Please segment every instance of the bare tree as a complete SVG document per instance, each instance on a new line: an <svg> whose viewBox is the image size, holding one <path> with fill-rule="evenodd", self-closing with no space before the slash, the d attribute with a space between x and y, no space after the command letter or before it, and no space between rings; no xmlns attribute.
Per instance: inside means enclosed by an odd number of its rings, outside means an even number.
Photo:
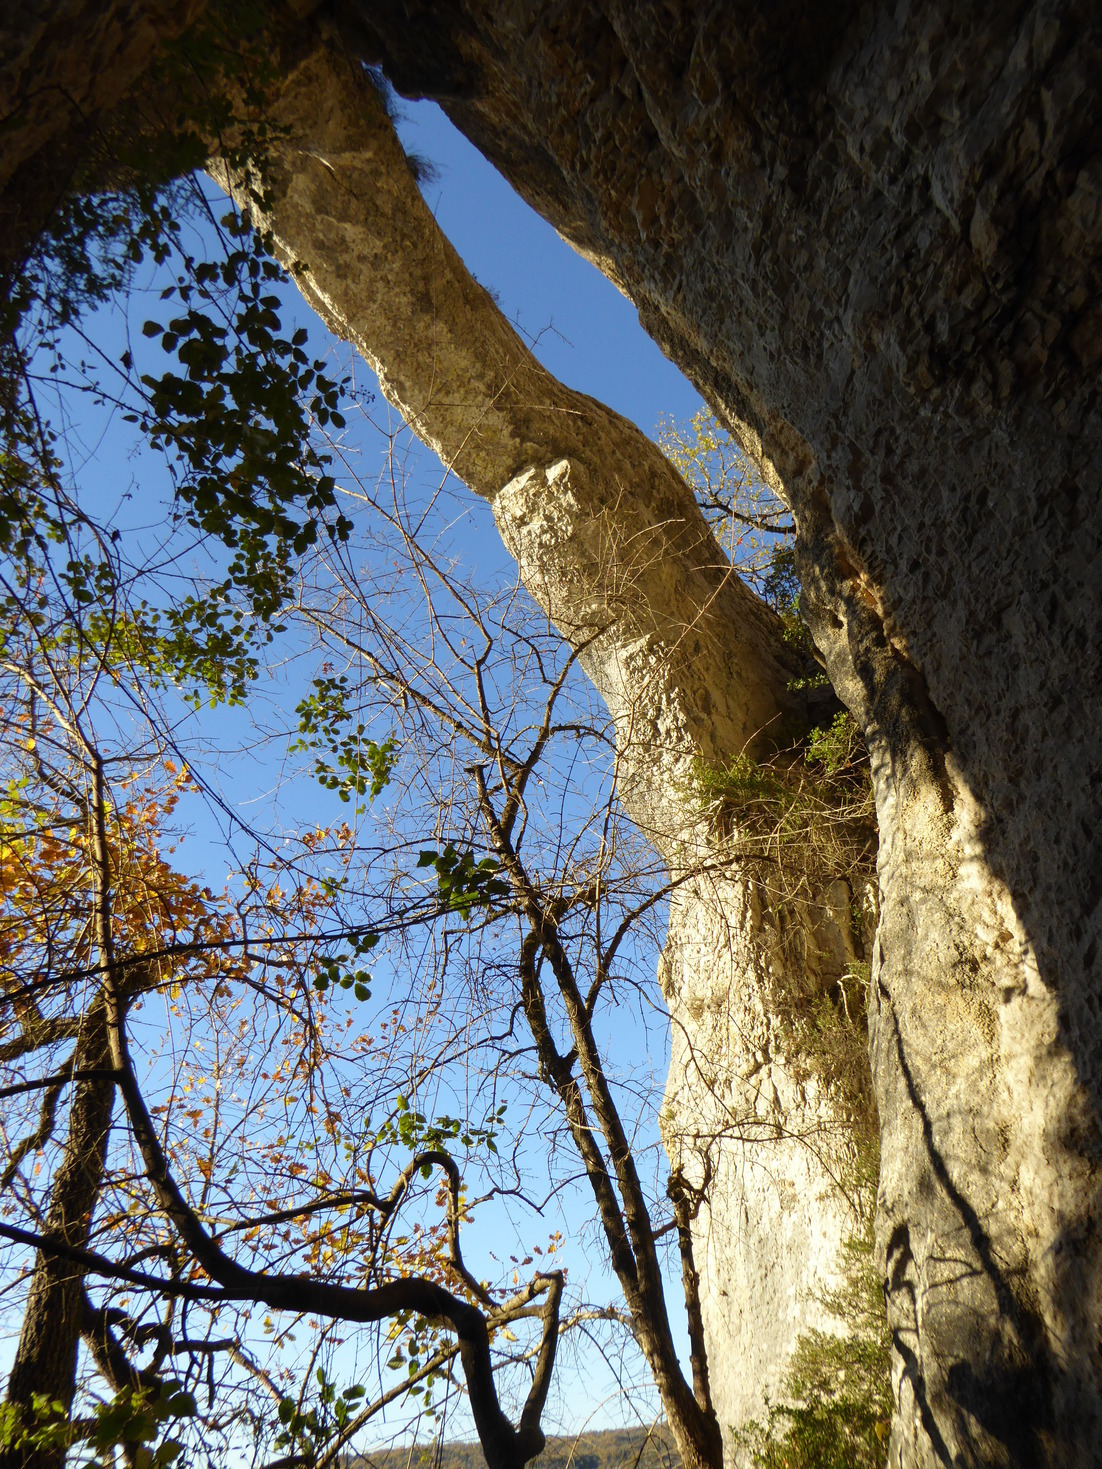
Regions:
<svg viewBox="0 0 1102 1469"><path fill-rule="evenodd" d="M269 912L268 934L250 938L247 914L230 915L159 861L149 836L156 814L148 805L129 817L113 793L105 756L92 733L96 690L55 663L45 675L8 657L6 670L27 696L32 766L41 791L38 823L7 861L5 943L11 963L6 1001L22 1032L4 1048L7 1063L24 1062L75 1035L77 1044L69 1058L5 1089L7 1097L43 1097L39 1123L12 1151L4 1181L31 1205L30 1227L0 1224L3 1237L37 1251L8 1400L24 1417L9 1422L7 1456L13 1464L59 1465L79 1424L63 1424L75 1397L78 1341L85 1335L98 1368L116 1390L151 1388L164 1380L159 1366L165 1355L226 1353L242 1361L237 1335L178 1345L169 1327L153 1328L142 1319L164 1302L200 1303L215 1319L221 1307L245 1303L362 1324L409 1314L446 1324L457 1339L475 1420L489 1463L522 1466L543 1447L540 1420L551 1378L559 1332L560 1271L545 1271L503 1301L468 1271L460 1251L462 1179L454 1159L441 1147L418 1147L384 1195L370 1185L333 1190L273 1212L251 1208L213 1232L204 1219L213 1168L225 1169L216 1112L207 1164L197 1161L201 1198L191 1199L162 1140L162 1129L188 1103L172 1089L157 1125L133 1059L130 1016L146 996L202 985L215 1005L208 1026L236 987L250 987L291 1021L293 1044L316 1054L323 1045L318 1026L303 1009L302 987L319 948L317 895L303 890ZM349 1209L369 1223L356 1251L369 1284L356 1288L274 1268L250 1269L218 1237L249 1238L271 1225ZM461 1293L405 1262L397 1272L388 1264L395 1221L418 1177L442 1170L446 1218L444 1268ZM534 1316L540 1324L540 1342L525 1403L515 1428L497 1404L490 1338L505 1325ZM136 1313L89 1301L95 1282L121 1282L149 1303ZM44 1212L32 1204L38 1189L20 1174L25 1159L57 1152ZM107 1148L116 1091L138 1159L123 1143ZM136 1345L159 1343L153 1367L142 1368L128 1357L120 1331ZM93 1220L106 1194L132 1195L130 1209L111 1208L93 1239ZM59 1095L72 1090L63 1140L56 1137ZM272 916L304 930L298 938L269 930ZM134 1265L147 1254L169 1265L162 1275ZM71 987L79 977L85 1002L74 1011ZM73 833L59 845L50 833L61 825ZM32 809L25 797L19 805L25 821Z"/></svg>
<svg viewBox="0 0 1102 1469"><path fill-rule="evenodd" d="M619 808L618 759L603 723L579 707L573 656L556 660L557 636L535 621L526 597L508 589L496 600L462 583L411 535L401 502L375 512L391 516L413 564L406 582L419 582L431 635L410 643L407 608L380 610L376 595L365 596L355 566L335 567L342 593L324 609L305 608L325 645L344 654L363 709L386 708L434 803L424 820L437 824L451 851L484 843L492 857L469 867L468 888L451 882L456 863L435 862L442 889L459 910L499 909L511 936L496 965L505 969L504 1005L527 1024L537 1081L551 1092L587 1181L613 1269L624 1293L631 1328L657 1386L669 1424L686 1462L715 1465L722 1459L719 1428L711 1400L691 1236L693 1191L683 1178L672 1185L673 1208L644 1187L629 1124L624 1121L607 1068L617 1063L595 1039L598 1020L634 968L619 962L639 923L663 909L679 882L640 850ZM692 1382L683 1376L668 1318L659 1241L672 1232L679 1244L692 1357ZM587 743L604 752L605 782L584 794L574 821L555 815L562 800L555 768L567 748L574 768ZM483 915L471 982L485 987L493 917ZM500 1068L505 1035L482 1042L488 1065ZM546 702L523 720L533 687L546 689ZM388 620L406 626L406 636L397 638ZM554 1004L545 987L544 975L553 975Z"/></svg>

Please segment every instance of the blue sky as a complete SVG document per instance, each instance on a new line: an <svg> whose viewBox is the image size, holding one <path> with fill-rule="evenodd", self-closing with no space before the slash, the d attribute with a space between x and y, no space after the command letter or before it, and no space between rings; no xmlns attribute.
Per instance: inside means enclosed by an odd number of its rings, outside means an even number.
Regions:
<svg viewBox="0 0 1102 1469"><path fill-rule="evenodd" d="M602 400L652 435L662 414L686 420L702 405L699 394L640 327L635 307L591 264L580 257L514 190L454 127L436 104L399 102L398 131L407 150L430 161L437 174L422 189L440 225L477 279L497 294L502 311L530 338L537 337L536 353L551 372L568 385Z"/></svg>

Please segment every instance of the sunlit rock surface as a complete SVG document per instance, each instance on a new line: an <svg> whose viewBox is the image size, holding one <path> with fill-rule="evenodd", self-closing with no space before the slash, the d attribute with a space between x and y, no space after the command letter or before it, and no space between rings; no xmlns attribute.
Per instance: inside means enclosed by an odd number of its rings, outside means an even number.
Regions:
<svg viewBox="0 0 1102 1469"><path fill-rule="evenodd" d="M805 607L835 686L860 723L872 753L880 832L879 924L872 952L872 1057L883 1132L878 1242L895 1343L892 1465L1095 1465L1102 1431L1099 1175L1102 1090L1099 586L1102 143L1100 16L1095 4L925 5L571 4L364 0L332 11L352 52L382 63L400 90L435 97L529 200L633 298L647 327L732 425L796 514ZM746 1279L725 1260L738 1247L747 1169L714 1192L708 1218L711 1342L717 1380L738 1379L737 1330L719 1292ZM53 0L31 52L7 18L3 56L24 58L10 112L30 107L34 126L7 128L2 153L26 171L49 160L51 122L31 101L50 61L50 20L69 26L75 7ZM745 1084L705 997L737 986L718 959L706 960L714 985L671 954L666 981L676 1021L683 994L700 1006L698 1052L738 1090ZM117 27L102 55L122 54L131 7L80 8ZM518 458L495 488L562 461L558 452ZM706 730L700 686L690 683L680 721ZM753 983L732 1002L756 1045ZM708 919L679 944L719 954ZM741 889L721 902L725 926L742 933ZM133 14L165 25L166 10L134 3ZM26 224L18 188L5 221Z"/></svg>

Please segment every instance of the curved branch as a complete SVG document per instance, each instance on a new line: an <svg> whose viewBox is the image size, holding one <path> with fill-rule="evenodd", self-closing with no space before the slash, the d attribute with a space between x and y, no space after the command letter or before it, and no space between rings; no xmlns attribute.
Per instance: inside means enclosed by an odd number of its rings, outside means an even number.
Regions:
<svg viewBox="0 0 1102 1469"><path fill-rule="evenodd" d="M108 1048L134 1137L158 1202L195 1261L220 1288L224 1299L260 1303L272 1308L372 1324L409 1311L447 1324L456 1333L477 1431L490 1469L520 1469L543 1448L543 1433L526 1419L516 1430L501 1409L496 1392L486 1318L481 1311L432 1280L417 1276L389 1281L369 1289L359 1289L292 1276L270 1275L245 1268L223 1251L186 1200L173 1175L134 1072L125 1028L125 995L118 979L111 921L111 872L106 822L107 805L102 757L94 750L88 750L92 779L91 842L96 883L94 895L95 937L105 977L104 994ZM449 1158L445 1167L453 1184L450 1230L458 1231L458 1170ZM419 1164L414 1159L392 1191L393 1208ZM453 1261L467 1285L471 1280L456 1249ZM554 1319L557 1324L559 1297L550 1283ZM422 1160L440 1163L446 1154L424 1154Z"/></svg>

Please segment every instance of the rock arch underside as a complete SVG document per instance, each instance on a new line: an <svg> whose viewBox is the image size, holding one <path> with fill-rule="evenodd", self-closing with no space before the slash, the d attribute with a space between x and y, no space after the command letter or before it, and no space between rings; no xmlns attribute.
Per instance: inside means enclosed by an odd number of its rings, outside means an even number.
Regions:
<svg viewBox="0 0 1102 1469"><path fill-rule="evenodd" d="M360 62L379 65L402 96L434 98L530 203L637 304L644 326L678 363L793 510L804 609L835 689L870 748L879 827L878 896L862 919L843 923L826 893L809 917L819 969L868 947L870 1054L881 1131L877 1248L893 1338L892 1466L1089 1466L1102 1462L1102 919L1099 368L1102 363L1102 17L1094 4L886 5L308 0L270 7L284 55L286 129L271 224L287 256L309 265L304 291L373 360L385 390L474 491L493 501L496 520L531 590L569 638L587 643L586 668L608 701L623 747L625 803L676 869L717 839L686 809L684 771L696 759L722 761L793 709L785 650L769 614L723 572L721 557L679 479L623 420L542 376L418 206ZM755 1411L763 1388L775 1388L796 1330L814 1321L812 1283L828 1279L848 1227L845 1201L832 1186L845 1136L832 1099L793 1067L771 1008L780 956L752 883L739 871L709 867L675 902L661 978L676 1023L666 1136L675 1162L693 1179L710 1135L709 1194L695 1225L714 1397L722 1424ZM44 0L1 22L0 250L10 262L44 219L94 124L139 84L158 43L191 23L203 0ZM798 1134L839 1123L839 1155L802 1146Z"/></svg>

